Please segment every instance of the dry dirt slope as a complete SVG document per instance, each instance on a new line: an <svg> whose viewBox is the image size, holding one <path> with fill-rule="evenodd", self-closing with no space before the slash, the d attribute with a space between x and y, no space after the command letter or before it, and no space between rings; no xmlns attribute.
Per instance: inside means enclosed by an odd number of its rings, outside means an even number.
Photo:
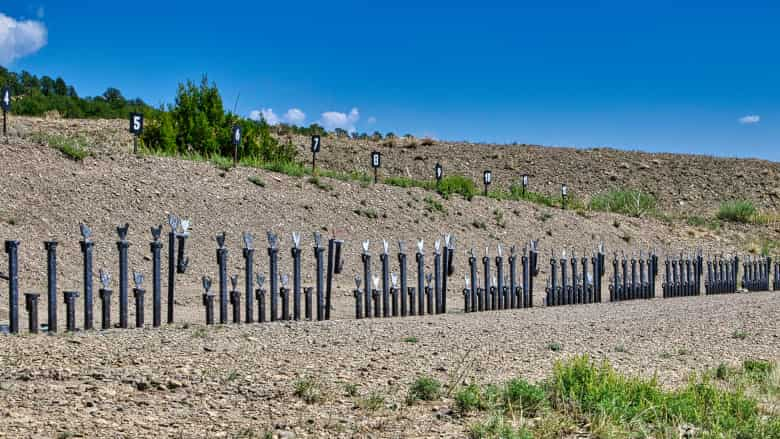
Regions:
<svg viewBox="0 0 780 439"><path fill-rule="evenodd" d="M779 294L769 293L468 314L458 313L459 300L447 316L351 321L350 278L359 268L359 240L369 238L376 252L380 238L424 239L428 241L446 231L455 233L459 243L456 272L465 272L464 249L540 238L544 256L551 248L592 246L603 239L610 251L653 247L672 250L702 245L710 251L732 252L742 247L752 232L775 232L729 226L716 233L645 219L633 219L607 214L580 215L521 202L500 202L479 197L470 202L460 199L442 200L429 193L380 185L368 187L326 180L331 189L321 190L301 179L245 168L222 173L209 164L154 157L135 158L122 151L131 143L122 121L25 121L24 138L14 137L0 145L3 175L0 191L0 239L22 239L21 292L45 290L43 239L59 239L60 289L81 289L77 224L83 220L95 229L96 266L116 270L115 225L130 221L131 265L149 272L148 227L163 222L166 212L176 212L194 220L193 236L189 244L190 272L180 278L178 322L195 322L159 329L80 332L75 335L1 336L0 363L0 437L257 437L274 430L281 437L461 437L475 418L454 416L450 397L412 407L403 403L408 386L418 375L431 375L446 384L458 379L463 369L465 382L489 383L520 376L533 380L545 377L553 360L583 353L611 360L620 371L658 376L666 385L677 385L691 371L750 358L780 359ZM290 247L289 232L296 230L334 232L347 240L345 274L338 279L336 321L204 328L198 278L216 272L214 234L228 231L231 272L242 271L239 233L254 230L262 247L266 228L284 234L282 248ZM26 136L39 130L88 134L94 156L78 164ZM293 395L293 382L303 376L318 381L323 400L309 405ZM384 398L377 410L368 410L363 402L374 394ZM0 291L0 319L7 319L6 301ZM427 209L429 195L446 210ZM247 181L257 175L266 183L262 188ZM357 395L347 394L346 383L357 384ZM260 258L255 269L267 270L267 262ZM549 350L549 343L561 343L561 352ZM376 211L377 219L354 212ZM286 250L281 265L290 269ZM731 337L735 330L747 334L744 338ZM311 252L304 255L311 273Z"/></svg>
<svg viewBox="0 0 780 439"><path fill-rule="evenodd" d="M130 222L130 267L149 274L149 227L162 223L170 211L193 220L193 236L188 245L191 262L189 273L180 277L178 300L195 321L201 321L200 277L216 274L214 235L227 231L231 274L243 272L240 235L245 229L258 235L257 247L265 247L265 230L273 230L283 236L282 249L290 247L289 232L304 231L305 285L312 282L311 232L318 230L347 240L345 274L337 279L337 294L345 300L335 312L338 317L351 315L349 300L353 274L360 273L360 240L371 239L375 253L379 251L381 239L414 241L423 237L432 251L432 241L445 233L453 233L457 240L456 274L467 272L466 250L473 247L479 250L499 244L521 246L530 239L539 239L544 261L551 250L573 249L589 252L601 240L609 251L633 252L650 248L674 252L700 247L713 252L735 252L742 248L751 230L726 228L717 233L693 230L683 226L601 213L583 215L523 202L504 202L478 197L470 202L457 197L445 201L431 192L380 185L362 187L357 184L324 179L328 187L321 189L302 179L244 167L223 173L211 164L156 157L136 157L120 150L131 139L120 131L119 121L31 121L25 138L12 137L0 147L6 168L0 195L7 202L0 206L0 235L5 239L21 239L20 270L22 291L45 291L45 263L44 240L55 239L61 242L58 251L60 289L81 290L78 224L83 221L95 230L95 266L116 273L116 225ZM60 152L29 139L34 131L54 132L54 127L71 135L87 133L94 156L79 162L68 160ZM288 251L282 253L282 271L290 271ZM258 251L257 270L267 270L267 262ZM544 285L548 265L541 263L542 274L536 285ZM250 176L259 176L265 184L262 188L248 181ZM461 275L456 276L453 287L462 288ZM4 313L4 302L0 302L0 313Z"/></svg>

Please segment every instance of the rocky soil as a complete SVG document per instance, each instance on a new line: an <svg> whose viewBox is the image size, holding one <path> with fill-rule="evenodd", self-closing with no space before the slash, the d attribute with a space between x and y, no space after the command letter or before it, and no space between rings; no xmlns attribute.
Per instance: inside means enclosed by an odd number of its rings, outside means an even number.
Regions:
<svg viewBox="0 0 780 439"><path fill-rule="evenodd" d="M0 437L49 437L66 431L88 437L238 437L278 430L281 435L407 437L463 436L468 421L451 415L451 399L407 408L402 401L409 383L419 374L431 374L448 383L458 368L468 364L467 379L485 382L517 375L541 379L555 358L585 352L610 358L620 369L658 375L671 386L692 370L750 357L777 358L779 354L777 316L780 310L777 294L771 293L515 311L464 315L457 294L446 316L354 322L351 277L360 271L360 240L369 239L376 255L383 239L412 241L424 238L429 255L442 233L453 233L458 244L452 289L462 289L468 249L522 244L539 238L542 256L536 285L545 285L548 253L565 249L586 252L603 240L609 252L656 248L662 255L701 247L708 252L737 253L779 234L772 226L726 225L718 230L690 227L681 221L666 222L601 213L563 211L528 203L476 198L470 202L457 197L446 200L423 190L329 180L321 189L305 180L246 167L224 172L207 163L157 157L134 157L125 121L17 119L11 122L11 137L0 143L3 171L0 193L0 239L20 239L20 292L46 292L44 240L58 239L58 290L82 290L78 223L84 222L94 229L95 266L117 274L116 225L130 223L130 266L150 277L150 227L164 223L169 212L192 220L188 273L177 277L177 326L156 330L92 332L73 335L1 337L0 362ZM637 187L656 188L663 205L688 211L716 209L720 199L739 193L773 209L769 188L775 184L776 164L758 161L553 148L437 144L406 149L398 138L394 147L383 147L385 172L425 177L438 159L449 169L478 177L483 167L493 167L496 184L532 166L531 177L554 192L563 175L572 188L589 194L615 183L637 182ZM200 276L216 277L215 234L226 231L230 273L240 274L239 289L244 290L240 233L251 230L257 237L256 270L267 271L265 230L281 234L281 272L290 272L290 232L304 232L304 286L313 284L312 231L345 239L345 272L337 278L332 323L289 323L204 329ZM323 167L347 170L367 168L362 159L376 144L327 139L318 160ZM84 137L92 156L75 163L40 141L41 133ZM292 395L293 381L300 376L312 376L322 384L323 402L308 405ZM385 407L374 413L355 406L372 391L385 395ZM0 280L0 322L8 321L7 294ZM342 387L349 382L359 384L359 396L346 396ZM751 334L745 341L730 338L735 327ZM659 189L678 180L682 195ZM564 344L562 353L552 352L545 346L552 341ZM572 158L600 156L591 167ZM563 170L558 163L575 164L576 172ZM420 343L402 343L404 336L418 337ZM614 182L608 172L625 169ZM151 319L151 300L147 300L147 320ZM264 185L253 184L248 177L258 177ZM621 343L629 352L613 351Z"/></svg>

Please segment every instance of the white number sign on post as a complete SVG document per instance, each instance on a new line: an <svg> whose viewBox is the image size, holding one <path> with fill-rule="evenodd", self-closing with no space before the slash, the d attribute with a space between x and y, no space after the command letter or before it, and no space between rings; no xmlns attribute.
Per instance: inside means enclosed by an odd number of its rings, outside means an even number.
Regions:
<svg viewBox="0 0 780 439"><path fill-rule="evenodd" d="M485 196L489 195L488 194L488 187L492 182L492 172L489 170L485 170L483 173L484 193Z"/></svg>
<svg viewBox="0 0 780 439"><path fill-rule="evenodd" d="M137 154L137 142L138 136L143 132L144 117L142 113L132 112L130 115L130 119L129 130L134 136L133 154Z"/></svg>
<svg viewBox="0 0 780 439"><path fill-rule="evenodd" d="M314 173L316 170L316 154L320 151L321 147L321 139L320 135L312 135L311 138L312 165L312 172Z"/></svg>
<svg viewBox="0 0 780 439"><path fill-rule="evenodd" d="M241 142L242 133L240 125L234 125L232 128L232 142L234 146L234 168L238 162L238 149Z"/></svg>
<svg viewBox="0 0 780 439"><path fill-rule="evenodd" d="M374 170L374 183L376 184L378 181L378 168L380 167L381 163L381 156L380 152L375 151L371 153L371 165Z"/></svg>
<svg viewBox="0 0 780 439"><path fill-rule="evenodd" d="M2 104L1 102L3 113L3 136L7 135L7 113L10 109L11 103L11 95L9 87L4 87L2 93Z"/></svg>
<svg viewBox="0 0 780 439"><path fill-rule="evenodd" d="M435 168L435 177L437 181L437 184L442 179L443 175L443 169L441 165L442 164L436 163Z"/></svg>

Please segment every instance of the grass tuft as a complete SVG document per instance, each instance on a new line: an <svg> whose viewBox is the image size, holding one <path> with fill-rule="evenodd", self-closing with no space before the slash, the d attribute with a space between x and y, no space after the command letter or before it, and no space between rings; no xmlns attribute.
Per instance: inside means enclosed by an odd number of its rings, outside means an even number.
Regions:
<svg viewBox="0 0 780 439"><path fill-rule="evenodd" d="M314 379L310 377L302 377L294 382L294 395L308 404L319 402L322 398L321 390L318 382Z"/></svg>
<svg viewBox="0 0 780 439"><path fill-rule="evenodd" d="M758 210L751 201L743 200L733 200L721 204L716 217L721 220L742 223L752 223L758 216Z"/></svg>
<svg viewBox="0 0 780 439"><path fill-rule="evenodd" d="M438 399L441 393L441 384L437 379L430 377L425 376L417 378L409 389L406 400L408 405L412 405L418 401L432 401Z"/></svg>
<svg viewBox="0 0 780 439"><path fill-rule="evenodd" d="M598 194L592 197L588 205L591 210L617 213L635 217L641 217L655 210L656 204L656 198L649 194L638 190L616 189Z"/></svg>

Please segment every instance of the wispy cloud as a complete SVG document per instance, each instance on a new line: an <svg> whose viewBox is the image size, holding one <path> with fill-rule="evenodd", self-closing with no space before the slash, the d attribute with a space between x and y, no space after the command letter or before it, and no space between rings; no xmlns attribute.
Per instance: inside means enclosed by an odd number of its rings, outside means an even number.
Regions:
<svg viewBox="0 0 780 439"><path fill-rule="evenodd" d="M0 13L0 65L6 66L17 59L36 52L47 44L47 30L43 22L30 20L19 21Z"/></svg>
<svg viewBox="0 0 780 439"><path fill-rule="evenodd" d="M272 108L262 108L259 110L255 110L251 111L249 117L253 120L265 120L270 125L276 125L280 123L285 123L297 125L301 125L305 120L306 116L304 112L297 108L291 108L282 116L277 115Z"/></svg>
<svg viewBox="0 0 780 439"><path fill-rule="evenodd" d="M352 108L348 114L346 113L330 111L331 112L325 112L321 114L320 122L323 127L328 130L335 130L336 128L340 128L350 132L356 131L355 125L360 118L359 111L357 108Z"/></svg>
<svg viewBox="0 0 780 439"><path fill-rule="evenodd" d="M761 118L759 115L747 115L738 119L738 123L745 125L756 124L760 122Z"/></svg>
<svg viewBox="0 0 780 439"><path fill-rule="evenodd" d="M375 124L377 121L376 117L372 116L368 118L367 121L368 124L371 125Z"/></svg>

